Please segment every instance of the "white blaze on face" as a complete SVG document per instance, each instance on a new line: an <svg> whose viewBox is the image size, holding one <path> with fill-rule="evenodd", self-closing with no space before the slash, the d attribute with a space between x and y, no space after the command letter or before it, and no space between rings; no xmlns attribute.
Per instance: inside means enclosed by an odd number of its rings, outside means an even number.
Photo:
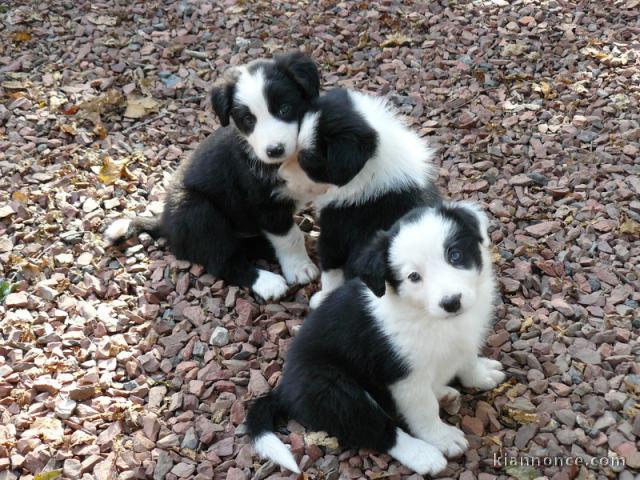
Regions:
<svg viewBox="0 0 640 480"><path fill-rule="evenodd" d="M297 145L298 127L297 121L287 122L280 120L269 111L266 95L266 83L262 69L258 68L252 72L247 69L242 70L236 84L234 103L246 106L256 118L255 126L251 132L245 135L246 140L253 149L256 156L265 163L274 164L280 163L291 156L296 150ZM281 144L285 151L281 156L274 158L269 157L267 150Z"/></svg>
<svg viewBox="0 0 640 480"><path fill-rule="evenodd" d="M447 241L455 226L453 222L431 211L413 223L409 222L402 226L398 234L392 241L389 251L389 260L397 278L401 280L398 290L398 294L414 305L423 309L433 318L444 318L451 315L440 306L444 299L459 295L461 307L458 313L462 313L475 303L480 279L480 273L477 268L456 268L447 261L446 254ZM413 272L417 272L421 278L418 282L412 282L408 277Z"/></svg>

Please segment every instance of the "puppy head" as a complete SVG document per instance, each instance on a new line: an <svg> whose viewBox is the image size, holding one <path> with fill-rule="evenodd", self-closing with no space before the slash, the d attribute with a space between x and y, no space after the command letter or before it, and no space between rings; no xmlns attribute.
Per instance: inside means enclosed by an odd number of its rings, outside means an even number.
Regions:
<svg viewBox="0 0 640 480"><path fill-rule="evenodd" d="M313 61L301 51L275 57L271 60L259 60L240 67L235 67L226 74L224 82L214 87L211 93L211 102L222 126L226 126L231 122L245 139L257 158L265 163L272 164L281 163L292 155L296 150L300 122L319 93L319 74Z"/></svg>
<svg viewBox="0 0 640 480"><path fill-rule="evenodd" d="M472 204L460 202L446 204L436 207L416 209L403 217L389 231L379 234L366 251L357 266L357 273L377 297L385 294L396 295L404 302L424 311L432 318L444 318L456 316L463 313L474 305L486 273L490 270L488 250L487 219L480 208Z"/></svg>

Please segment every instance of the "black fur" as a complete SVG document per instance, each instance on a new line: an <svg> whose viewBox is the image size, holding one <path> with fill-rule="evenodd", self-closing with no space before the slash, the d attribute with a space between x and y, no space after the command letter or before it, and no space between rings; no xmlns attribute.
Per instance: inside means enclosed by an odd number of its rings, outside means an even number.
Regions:
<svg viewBox="0 0 640 480"><path fill-rule="evenodd" d="M257 400L248 411L247 424L252 439L275 429L277 417L295 419L312 430L323 430L338 438L342 447L369 448L382 452L389 450L396 443L396 426L404 424L397 416L388 386L404 377L409 372L403 360L397 357L387 339L381 332L376 321L367 310L364 299L365 286L359 279L353 279L329 295L322 305L307 317L288 354L282 381L278 387L265 397Z"/></svg>
<svg viewBox="0 0 640 480"><path fill-rule="evenodd" d="M362 168L366 162L375 152L377 144L377 133L353 107L352 102L346 90L336 89L323 95L318 99L317 106L320 113L320 119L317 126L314 151L304 150L300 153L299 160L300 165L311 179L320 183L328 183L341 186L346 184L353 179Z"/></svg>

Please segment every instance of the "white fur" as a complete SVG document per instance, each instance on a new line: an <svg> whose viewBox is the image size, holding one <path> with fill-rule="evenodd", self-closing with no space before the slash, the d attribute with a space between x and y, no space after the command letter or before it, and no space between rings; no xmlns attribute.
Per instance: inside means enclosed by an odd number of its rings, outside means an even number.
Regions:
<svg viewBox="0 0 640 480"><path fill-rule="evenodd" d="M298 130L298 122L285 122L275 117L269 110L264 93L265 81L262 69L258 68L251 73L246 67L240 67L234 95L235 101L248 107L256 118L256 122L252 132L246 138L258 159L267 164L280 163L294 154L297 146ZM270 158L267 154L267 149L277 144L282 144L285 150L284 154L277 158Z"/></svg>
<svg viewBox="0 0 640 480"><path fill-rule="evenodd" d="M423 280L416 283L406 280L401 283L397 292L387 286L385 295L379 298L371 292L367 292L369 306L374 317L400 357L408 361L409 375L389 387L401 415L405 418L412 432L419 438L434 445L448 456L458 456L469 446L460 430L444 423L439 417L438 399L451 393L447 385L456 375L463 379L463 385L487 389L494 388L505 379L504 374L498 368L499 362L477 357L492 317L495 286L487 244L481 248L483 268L467 270L453 267L444 261L444 243L452 226L432 210L417 221L403 225L389 247L389 263L397 276L403 278L415 270L421 274ZM456 316L449 315L438 304L443 297L454 293L462 293L462 308Z"/></svg>
<svg viewBox="0 0 640 480"><path fill-rule="evenodd" d="M447 461L438 449L422 440L412 437L400 429L396 429L397 437L395 446L390 449L388 453L404 465L413 470L420 475L435 474L443 470L447 465Z"/></svg>
<svg viewBox="0 0 640 480"><path fill-rule="evenodd" d="M363 204L389 191L397 191L413 186L426 187L433 175L431 161L434 151L395 114L385 100L354 91L348 91L355 108L378 134L378 144L375 154L368 160L363 168L348 184L319 196L314 203L320 209L328 205L342 206Z"/></svg>
<svg viewBox="0 0 640 480"><path fill-rule="evenodd" d="M104 236L108 245L112 244L126 235L132 220L127 218L123 218L115 220L105 231Z"/></svg>
<svg viewBox="0 0 640 480"><path fill-rule="evenodd" d="M254 449L259 456L266 458L283 467L299 475L300 470L293 455L284 443L273 433L269 432L262 435L257 438L254 443Z"/></svg>
<svg viewBox="0 0 640 480"><path fill-rule="evenodd" d="M479 295L481 305L484 299L488 299L487 306L490 310L493 297L493 280L488 252L483 257L484 267L479 277L476 269L460 269L449 264L444 254L444 247L453 224L449 220L435 214L428 214L418 222L406 224L390 246L389 253L390 263L400 278L406 278L413 272L420 273L422 281L415 283L409 281L401 282L399 294L403 299L418 308L423 308L431 318L440 318L452 316L439 305L443 300L459 294L461 306L463 312L476 304Z"/></svg>
<svg viewBox="0 0 640 480"><path fill-rule="evenodd" d="M341 286L345 281L343 269L331 269L326 271L322 271L321 280L322 289L312 296L309 303L311 309L317 308L328 295L331 292Z"/></svg>
<svg viewBox="0 0 640 480"><path fill-rule="evenodd" d="M285 295L288 289L287 282L282 276L262 269L258 269L258 276L251 288L257 294L265 300L275 300Z"/></svg>
<svg viewBox="0 0 640 480"><path fill-rule="evenodd" d="M319 274L319 270L316 266L310 259L305 248L304 235L295 223L286 234L281 236L265 232L266 236L274 247L276 254L284 275L289 284L305 284L315 279Z"/></svg>

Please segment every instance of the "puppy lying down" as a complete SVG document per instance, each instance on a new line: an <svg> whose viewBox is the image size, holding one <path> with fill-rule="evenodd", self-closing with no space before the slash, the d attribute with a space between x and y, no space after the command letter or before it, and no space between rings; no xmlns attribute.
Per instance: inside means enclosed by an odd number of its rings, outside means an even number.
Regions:
<svg viewBox="0 0 640 480"><path fill-rule="evenodd" d="M459 393L447 385L456 377L467 388L493 389L505 379L500 362L479 356L481 347L492 320L495 285L490 258L486 216L477 206L467 203L444 203L412 210L386 231L379 233L362 253L357 265L358 276L335 290L307 317L288 354L281 383L269 394L256 400L249 409L246 426L259 454L294 472L300 472L293 455L274 433L278 422L295 419L311 430L321 430L337 437L341 446L347 448L367 448L386 453L420 474L433 474L445 469L447 458L460 455L468 446L463 431L440 420L438 400Z"/></svg>

